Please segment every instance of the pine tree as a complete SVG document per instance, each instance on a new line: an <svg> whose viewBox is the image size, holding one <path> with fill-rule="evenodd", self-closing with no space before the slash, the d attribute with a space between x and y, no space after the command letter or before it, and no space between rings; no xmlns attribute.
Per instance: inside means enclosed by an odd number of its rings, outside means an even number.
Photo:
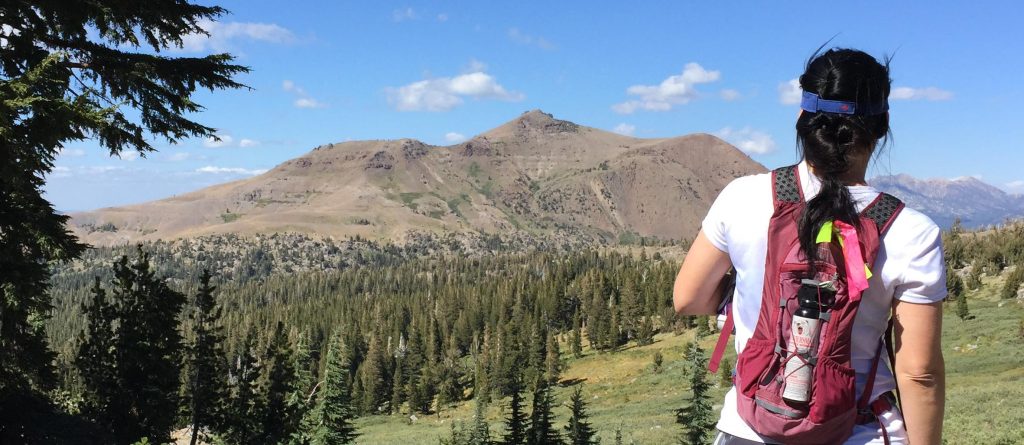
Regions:
<svg viewBox="0 0 1024 445"><path fill-rule="evenodd" d="M288 441L289 445L304 445L310 442L309 433L312 429L313 396L316 389L316 384L313 373L313 362L309 346L310 341L308 335L301 333L294 351L293 362L294 375L292 392L288 396L286 401L287 411L291 416L289 428L293 433Z"/></svg>
<svg viewBox="0 0 1024 445"><path fill-rule="evenodd" d="M461 382L465 372L462 366L455 337L451 337L448 347L445 352L443 361L440 365L441 374L439 379L438 396L438 407L445 405L456 403L462 400L463 396L463 387Z"/></svg>
<svg viewBox="0 0 1024 445"><path fill-rule="evenodd" d="M262 356L262 362L265 370L262 380L263 395L266 405L262 422L263 442L277 444L289 440L295 431L297 421L293 423L296 413L289 408L288 397L295 390L293 381L295 374L293 366L293 353L282 322L278 322Z"/></svg>
<svg viewBox="0 0 1024 445"><path fill-rule="evenodd" d="M388 381L385 370L386 365L386 357L384 349L381 345L377 335L372 335L370 339L366 358L360 369L360 375L362 387L362 393L361 412L367 414L375 414L379 412L391 395L386 385Z"/></svg>
<svg viewBox="0 0 1024 445"><path fill-rule="evenodd" d="M709 394L711 386L706 379L705 369L707 365L703 350L694 343L690 347L688 363L690 377L691 397L687 406L676 410L676 422L683 425L684 433L680 438L680 444L687 445L702 445L708 443L715 424L715 419Z"/></svg>
<svg viewBox="0 0 1024 445"><path fill-rule="evenodd" d="M570 339L571 349L573 356L577 358L581 358L583 353L582 346L582 332L581 317L578 311L573 314L573 326Z"/></svg>
<svg viewBox="0 0 1024 445"><path fill-rule="evenodd" d="M963 322L971 317L968 306L966 292L962 291L956 294L956 314Z"/></svg>
<svg viewBox="0 0 1024 445"><path fill-rule="evenodd" d="M1008 275L1001 290L1001 298L1006 299L1011 299L1016 297L1022 284L1024 284L1024 263L1016 266L1014 270L1008 274Z"/></svg>
<svg viewBox="0 0 1024 445"><path fill-rule="evenodd" d="M571 415L568 423L565 427L566 433L566 437L569 445L595 445L599 443L596 432L588 421L590 416L586 411L586 403L582 393L582 385L577 385L571 398Z"/></svg>
<svg viewBox="0 0 1024 445"><path fill-rule="evenodd" d="M549 333L547 339L546 354L546 358L545 362L546 366L545 380L550 384L557 384L561 375L563 368L559 346L557 339L553 334Z"/></svg>
<svg viewBox="0 0 1024 445"><path fill-rule="evenodd" d="M233 59L227 53L202 57L174 57L164 50L182 45L182 37L204 32L200 22L215 19L226 11L222 8L168 0L133 2L99 0L88 2L4 2L0 7L4 30L4 43L0 49L0 116L0 144L4 154L0 160L0 249L0 311L3 315L3 327L0 331L0 441L10 432L19 430L17 441L30 440L47 431L35 431L43 423L25 406L16 405L26 397L41 398L54 384L54 356L47 343L44 327L52 308L49 294L51 265L77 258L85 249L65 226L70 216L58 213L41 193L61 147L90 138L114 155L127 151L151 152L153 140L213 136L215 129L190 120L186 116L203 108L190 97L197 88L212 90L241 87L231 77L248 69L230 63ZM160 430L164 426L147 423L142 428Z"/></svg>
<svg viewBox="0 0 1024 445"><path fill-rule="evenodd" d="M524 402L522 396L521 384L514 384L509 405L508 414L505 420L505 432L502 445L523 445L527 444L527 431L530 426L528 417L524 410Z"/></svg>
<svg viewBox="0 0 1024 445"><path fill-rule="evenodd" d="M730 388L733 384L733 366L731 361L728 357L723 357L720 363L718 375L719 377L719 387L724 388Z"/></svg>
<svg viewBox="0 0 1024 445"><path fill-rule="evenodd" d="M561 435L554 426L554 415L553 411L554 401L552 392L550 386L542 380L536 386L533 396L533 404L531 413L529 426L526 432L527 444L532 445L551 445L563 443Z"/></svg>
<svg viewBox="0 0 1024 445"><path fill-rule="evenodd" d="M352 443L359 436L353 424L355 416L349 391L349 366L346 349L340 334L335 333L329 343L323 378L320 385L320 390L317 394L317 403L313 413L314 428L310 435L311 439L310 445L334 445Z"/></svg>
<svg viewBox="0 0 1024 445"><path fill-rule="evenodd" d="M228 404L227 427L227 432L220 437L228 444L239 445L261 442L263 437L261 424L266 408L259 386L261 367L255 349L256 336L255 329L250 325L247 330L244 340L236 354L229 378L230 399Z"/></svg>
<svg viewBox="0 0 1024 445"><path fill-rule="evenodd" d="M485 416L486 403L477 398L475 404L475 408L473 422L469 434L468 441L469 445L491 445L490 428Z"/></svg>
<svg viewBox="0 0 1024 445"><path fill-rule="evenodd" d="M169 288L164 280L157 277L151 269L149 257L140 247L135 261L131 262L124 256L114 264L114 278L108 318L104 320L117 328L109 343L113 352L112 368L101 371L88 367L82 370L88 400L99 403L89 403L95 419L111 431L115 443L130 443L145 436L159 442L167 441L174 426L175 416L167 414L176 412L179 406L179 382L182 351L182 342L178 326L178 317L185 299L183 295ZM103 386L108 382L90 378L97 374L113 376L114 386ZM97 346L85 344L80 352L96 351ZM86 357L80 357L79 363L86 361ZM105 401L113 401L104 407Z"/></svg>
<svg viewBox="0 0 1024 445"><path fill-rule="evenodd" d="M184 408L191 432L190 445L196 445L199 438L208 443L209 437L204 431L208 430L217 433L224 431L224 415L228 398L227 389L227 360L223 347L224 337L219 326L221 313L221 309L213 295L216 288L210 284L211 275L205 268L200 277L199 289L188 312L191 330L191 338L185 347L184 360L185 375Z"/></svg>
<svg viewBox="0 0 1024 445"><path fill-rule="evenodd" d="M86 390L85 397L85 412L102 428L107 431L113 431L113 413L124 410L118 406L125 398L117 392L119 388L115 354L115 330L116 312L108 300L106 290L102 288L100 277L95 277L94 285L91 290L92 297L90 305L82 308L86 316L87 327L79 342L79 349L75 364ZM89 390L89 388L104 389L96 391Z"/></svg>

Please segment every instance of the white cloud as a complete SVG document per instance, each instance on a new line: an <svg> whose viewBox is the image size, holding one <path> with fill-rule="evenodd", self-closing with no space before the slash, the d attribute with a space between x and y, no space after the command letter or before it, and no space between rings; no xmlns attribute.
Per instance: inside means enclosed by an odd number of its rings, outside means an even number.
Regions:
<svg viewBox="0 0 1024 445"><path fill-rule="evenodd" d="M282 83L283 90L293 94L297 98L293 101L293 105L298 108L326 108L326 104L312 97L302 88L290 80L285 79Z"/></svg>
<svg viewBox="0 0 1024 445"><path fill-rule="evenodd" d="M199 27L206 31L210 35L198 34L188 34L183 37L181 50L193 52L217 51L222 52L230 50L232 42L244 40L272 43L289 43L295 41L295 36L290 30L272 23L236 22L218 22L207 19L203 19L198 22Z"/></svg>
<svg viewBox="0 0 1024 445"><path fill-rule="evenodd" d="M244 148L259 146L261 144L260 141L252 139L244 138L243 138L239 141L238 145L239 147Z"/></svg>
<svg viewBox="0 0 1024 445"><path fill-rule="evenodd" d="M720 96L723 100L728 101L733 101L739 99L741 96L740 92L734 89L724 89L720 91Z"/></svg>
<svg viewBox="0 0 1024 445"><path fill-rule="evenodd" d="M300 108L322 108L326 107L326 105L312 98L305 97L296 99L293 103L295 107Z"/></svg>
<svg viewBox="0 0 1024 445"><path fill-rule="evenodd" d="M697 97L698 93L694 87L698 84L714 82L720 78L720 71L709 71L696 63L688 63L680 74L670 76L657 85L634 85L627 88L627 94L639 97L636 99L613 105L612 109L621 114L631 114L638 110L653 111L670 111L674 105L686 104Z"/></svg>
<svg viewBox="0 0 1024 445"><path fill-rule="evenodd" d="M455 132L449 132L445 134L444 138L447 142L455 144L465 141L468 138L462 134Z"/></svg>
<svg viewBox="0 0 1024 445"><path fill-rule="evenodd" d="M447 13L439 13L437 16L437 21L441 22L445 22L447 21L449 17Z"/></svg>
<svg viewBox="0 0 1024 445"><path fill-rule="evenodd" d="M119 159L127 161L134 161L140 157L140 153L135 150L125 150L119 153Z"/></svg>
<svg viewBox="0 0 1024 445"><path fill-rule="evenodd" d="M262 174L268 171L267 169L249 169L237 167L227 167L205 166L194 170L198 173L221 174L230 174L252 176Z"/></svg>
<svg viewBox="0 0 1024 445"><path fill-rule="evenodd" d="M890 99L895 100L917 100L942 101L952 99L953 93L949 91L934 87L917 88L905 87L897 87L892 90L890 94Z"/></svg>
<svg viewBox="0 0 1024 445"><path fill-rule="evenodd" d="M557 48L554 44L542 37L525 34L517 28L513 27L508 29L508 38L514 42L525 45L535 45L540 48L546 50L553 50Z"/></svg>
<svg viewBox="0 0 1024 445"><path fill-rule="evenodd" d="M414 9L409 7L402 9L395 9L392 13L392 17L395 22L400 22L408 20L414 20L418 18L418 16Z"/></svg>
<svg viewBox="0 0 1024 445"><path fill-rule="evenodd" d="M780 103L787 105L795 105L801 102L802 91L798 77L778 85L779 99Z"/></svg>
<svg viewBox="0 0 1024 445"><path fill-rule="evenodd" d="M486 71L488 67L485 63L476 59L471 59L467 65L464 71L465 73L482 72Z"/></svg>
<svg viewBox="0 0 1024 445"><path fill-rule="evenodd" d="M231 146L234 140L232 136L225 134L217 134L216 137L211 136L204 140L203 145L208 148L219 148Z"/></svg>
<svg viewBox="0 0 1024 445"><path fill-rule="evenodd" d="M625 123L621 123L614 127L612 131L619 134L627 136L633 136L636 129L635 125Z"/></svg>
<svg viewBox="0 0 1024 445"><path fill-rule="evenodd" d="M737 130L735 130L730 127L726 127L715 134L749 155L772 153L776 148L776 143L769 134L747 127Z"/></svg>
<svg viewBox="0 0 1024 445"><path fill-rule="evenodd" d="M497 82L494 77L481 71L477 71L453 77L443 77L418 81L398 88L390 87L386 89L389 103L399 111L448 111L462 104L465 98L482 99L492 99L510 101L519 101L525 97L522 93L509 91Z"/></svg>
<svg viewBox="0 0 1024 445"><path fill-rule="evenodd" d="M63 147L58 152L58 157L81 157L86 155L86 150L79 148L69 148Z"/></svg>
<svg viewBox="0 0 1024 445"><path fill-rule="evenodd" d="M72 175L70 168L62 166L54 166L49 177L56 178L68 177Z"/></svg>

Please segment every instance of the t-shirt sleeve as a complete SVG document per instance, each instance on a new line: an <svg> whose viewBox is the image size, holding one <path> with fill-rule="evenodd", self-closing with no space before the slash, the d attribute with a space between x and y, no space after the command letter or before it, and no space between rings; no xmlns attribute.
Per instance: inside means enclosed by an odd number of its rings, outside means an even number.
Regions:
<svg viewBox="0 0 1024 445"><path fill-rule="evenodd" d="M702 230L706 238L718 249L724 252L728 252L728 240L727 235L730 218L731 210L734 206L733 197L736 193L738 179L729 183L719 194L713 203L702 223Z"/></svg>
<svg viewBox="0 0 1024 445"><path fill-rule="evenodd" d="M902 277L895 287L894 298L900 301L921 304L928 304L943 300L947 294L944 258L940 229L931 222L927 227L920 230L900 256L904 257L907 266L904 270Z"/></svg>

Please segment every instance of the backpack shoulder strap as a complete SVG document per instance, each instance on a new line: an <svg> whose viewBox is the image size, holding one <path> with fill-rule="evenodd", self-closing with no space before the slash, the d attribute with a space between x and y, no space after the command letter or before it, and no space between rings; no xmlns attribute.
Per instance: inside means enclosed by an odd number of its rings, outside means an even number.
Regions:
<svg viewBox="0 0 1024 445"><path fill-rule="evenodd" d="M874 221L880 236L884 235L905 205L901 200L887 193L881 192L878 197L861 212L862 216Z"/></svg>
<svg viewBox="0 0 1024 445"><path fill-rule="evenodd" d="M790 203L802 203L804 199L797 169L797 165L790 165L792 166L781 167L772 171L773 200L775 209L780 208L783 204Z"/></svg>

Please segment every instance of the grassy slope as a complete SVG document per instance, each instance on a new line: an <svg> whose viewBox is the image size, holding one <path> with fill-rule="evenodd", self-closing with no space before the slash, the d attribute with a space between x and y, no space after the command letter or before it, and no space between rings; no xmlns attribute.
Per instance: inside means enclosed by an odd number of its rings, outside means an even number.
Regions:
<svg viewBox="0 0 1024 445"><path fill-rule="evenodd" d="M949 304L944 322L943 346L947 372L947 405L944 435L948 444L1024 444L1024 340L1019 335L1019 324L1024 314L1024 308L1017 302L1006 301L1001 304L995 297L1000 281L992 280L981 290L970 295L971 312L975 319L962 322L955 316L953 304ZM653 345L638 348L630 347L614 354L596 354L589 351L581 359L568 359L569 368L562 377L566 380L583 379L593 424L599 431L603 443L613 443L615 429L621 426L625 444L674 443L681 429L674 422L674 409L682 405L688 396L688 379L683 373L682 351L685 343L693 337L691 333L681 336L659 335ZM374 416L360 420L358 425L362 434L359 444L436 444L442 435L446 436L453 421L470 422L473 410L472 401L460 406L444 410L438 415L422 416L414 423L403 417ZM564 425L568 417L568 401L572 387L560 387L556 392L558 424ZM500 437L503 401L488 408L492 437ZM652 356L660 350L664 357L663 372L656 374L651 371ZM706 351L713 346L715 335L700 340ZM720 401L726 390L718 388L713 393L716 401Z"/></svg>

